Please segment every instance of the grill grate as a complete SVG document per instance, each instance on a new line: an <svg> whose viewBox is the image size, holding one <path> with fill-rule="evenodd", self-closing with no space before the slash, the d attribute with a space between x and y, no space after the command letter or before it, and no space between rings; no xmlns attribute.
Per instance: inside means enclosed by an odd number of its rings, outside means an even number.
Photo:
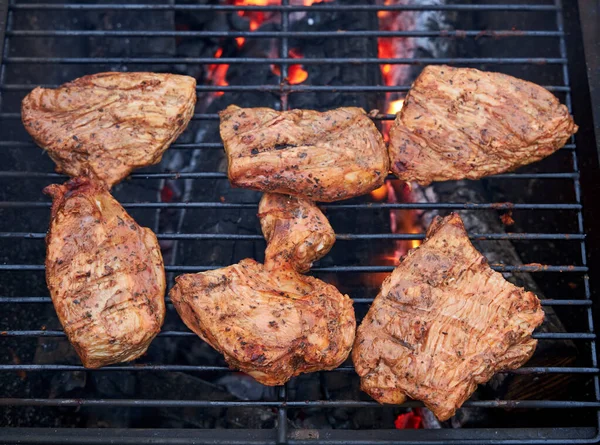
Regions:
<svg viewBox="0 0 600 445"><path fill-rule="evenodd" d="M277 95L281 109L289 109L290 94L321 93L326 94L407 92L410 85L289 85L286 80L293 59L289 58L290 39L407 38L477 39L481 37L522 41L551 39L554 57L449 57L380 59L376 57L302 58L302 65L413 65L436 64L466 65L501 71L506 66L519 66L528 72L558 67L560 82L545 87L561 97L571 112L573 99L590 101L587 96L574 96L581 89L571 88L569 68L583 61L569 60L567 53L568 34L563 17L576 21L576 2L564 6L557 0L550 4L481 4L398 5L344 4L343 11L445 11L457 14L494 13L555 14L554 29L437 31L373 31L363 30L298 32L291 30L290 15L297 12L340 11L339 5L315 3L311 7L291 5L289 0L281 0L281 5L259 6L237 6L221 4L177 4L175 0L144 4L30 3L25 0L0 0L0 148L14 158L39 152L29 138L13 128L19 126L18 102L37 82L28 78L33 70L50 70L64 81L71 79L65 66L80 66L91 72L134 67L152 70L156 65L185 66L201 64L255 65L280 64L278 85L197 85L198 94L252 92ZM0 441L27 443L106 443L117 440L121 443L261 442L278 443L593 443L600 438L600 387L593 317L592 291L586 249L586 234L580 175L590 177L598 173L596 164L580 172L578 154L590 155L591 151L581 147L581 140L593 146L583 130L559 152L568 159L569 172L520 172L493 176L488 180L492 186L496 181L560 181L571 190L572 199L555 203L552 196L539 196L538 203L510 202L373 203L363 199L320 206L327 211L378 212L394 209L409 210L527 211L567 220L565 233L555 233L550 223L543 232L509 233L470 233L471 240L511 240L517 242L559 242L577 246L579 259L565 263L559 253L554 264L492 264L493 269L509 273L534 273L536 278L567 276L580 285L567 294L562 289L541 302L546 307L583 311L585 322L572 332L537 332L533 336L541 341L568 340L575 342L579 355L575 366L526 366L505 374L578 376L579 396L571 400L467 400L466 408L570 410L591 413L592 422L571 427L570 420L556 428L500 428L496 426L465 430L387 431L310 430L290 427L288 410L307 408L343 408L384 409L371 400L345 400L329 399L291 400L287 384L277 389L275 400L244 401L105 398L59 398L23 397L0 393L0 411L2 407L151 408L204 408L265 407L277 410L277 426L272 430L165 430L82 429L0 428ZM1 192L0 213L7 222L0 224L0 249L5 249L0 266L0 338L0 358L9 341L64 337L62 330L24 328L28 311L32 304L51 305L49 296L32 295L4 284L14 273L27 278L42 274L44 265L23 262L14 247L43 243L43 224L36 229L9 225L18 212L31 212L32 218L47 218L50 203L27 190L41 190L41 184L64 181L66 177L52 172L48 162L40 172L17 163L9 169L0 166L0 183L7 184L17 180L26 185L21 193ZM277 39L280 57L267 59L256 57L99 57L90 52L90 57L13 55L10 48L21 39L61 39L74 37L100 39L95 42L134 38ZM278 12L281 18L278 31L243 31L31 29L15 24L19 15L92 13L147 14L159 12L236 13L240 11ZM158 363L112 366L99 370L86 370L80 365L53 363L22 363L10 360L0 364L0 390L2 376L17 372L147 372L232 373L226 366L188 365ZM257 203L237 202L163 202L152 200L131 202L123 192L125 209L155 212L160 209L213 210L257 210ZM226 180L226 174L217 171L181 172L148 171L131 175L131 181L124 187L144 187L165 180ZM159 240L261 242L262 236L258 233L157 233ZM391 271L394 267L363 263L316 266L312 272L342 279L349 274L371 274ZM424 233L366 233L337 233L338 243L349 249L355 242L368 242L424 239ZM181 138L169 150L222 150L222 143L191 141ZM176 273L206 271L227 265L167 264L166 271ZM196 338L190 331L164 330L159 338ZM219 115L198 110L192 120L203 122L217 121ZM3 307L18 307L21 319L2 319ZM354 297L355 305L369 305L375 294ZM391 121L394 115L377 114L375 121ZM353 367L344 365L334 372L353 373ZM409 401L403 407L419 407L422 403ZM576 123L584 118L575 114Z"/></svg>

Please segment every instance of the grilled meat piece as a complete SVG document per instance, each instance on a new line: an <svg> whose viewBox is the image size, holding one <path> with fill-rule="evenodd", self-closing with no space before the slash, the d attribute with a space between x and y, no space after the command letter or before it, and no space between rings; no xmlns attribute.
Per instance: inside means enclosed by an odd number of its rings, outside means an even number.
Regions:
<svg viewBox="0 0 600 445"><path fill-rule="evenodd" d="M524 165L543 159L562 147L578 129L565 106L560 104L554 95L538 85L503 74L467 68L454 68L446 66L427 66L414 82L390 131L389 156L393 173L400 179L426 185L434 181L475 179L512 170Z"/></svg>
<svg viewBox="0 0 600 445"><path fill-rule="evenodd" d="M488 266L484 257L472 246L459 216L452 214L444 219L438 218L430 225L425 242L419 247L410 251L401 263L383 283L382 288L358 330L353 352L354 367L361 378L361 388L381 403L403 403L407 396L422 401L441 420L447 420L476 389L477 384L486 382L498 371L517 368L524 364L534 352L537 341L531 338L532 331L543 322L544 315L537 296L513 285Z"/></svg>
<svg viewBox="0 0 600 445"><path fill-rule="evenodd" d="M80 176L62 185L50 185L43 191L53 197L51 221L46 240L46 280L54 306L67 336L79 355L85 367L94 368L134 359L144 354L150 343L160 330L165 314L164 296L166 287L163 263L157 239L149 229L138 226L101 183Z"/></svg>
<svg viewBox="0 0 600 445"><path fill-rule="evenodd" d="M214 348L222 353L231 367L244 371L263 384L271 386L283 384L291 378L302 373L333 369L338 366L348 357L354 338L356 323L351 299L346 295L342 295L335 287L313 277L301 275L291 270L279 270L269 271L261 264L246 258L239 263L222 269L200 273L183 275L176 278L176 284L170 292L171 301L186 325Z"/></svg>
<svg viewBox="0 0 600 445"><path fill-rule="evenodd" d="M267 243L267 248L265 254L265 267L270 270L291 268L301 273L307 272L315 261L321 258L329 252L335 241L335 234L327 219L315 203L306 199L287 195L264 193L259 205L259 216L262 230Z"/></svg>
<svg viewBox="0 0 600 445"><path fill-rule="evenodd" d="M232 185L263 191L303 196L316 201L335 201L362 195L382 185L389 169L389 161L381 134L362 109L349 107L323 112L307 110L295 110L280 112L267 108L242 108L232 105L220 113L221 120L220 131L229 162L228 175Z"/></svg>
<svg viewBox="0 0 600 445"><path fill-rule="evenodd" d="M114 73L110 72L85 76L54 89L35 88L22 102L22 119L25 127L36 143L46 150L57 165L57 171L73 176L89 175L104 181L109 188L126 177L134 169L155 164L160 161L164 152L186 127L193 113L196 100L195 78L170 74L142 73Z"/></svg>

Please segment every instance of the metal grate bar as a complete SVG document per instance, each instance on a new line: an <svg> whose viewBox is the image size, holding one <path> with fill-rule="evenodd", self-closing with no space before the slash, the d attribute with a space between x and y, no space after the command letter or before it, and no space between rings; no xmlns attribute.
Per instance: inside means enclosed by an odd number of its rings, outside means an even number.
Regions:
<svg viewBox="0 0 600 445"><path fill-rule="evenodd" d="M172 58L158 57L154 58L150 57L4 57L3 62L7 64L132 64L225 64L229 65L236 64L281 64L286 62L286 58L260 58L242 57L236 58L192 57ZM315 64L323 64L327 65L334 64L370 64L417 65L448 64L452 65L461 64L471 65L492 64L542 65L553 64L561 64L566 65L568 59L562 58L394 58L390 59L366 57L362 58L302 58L302 65Z"/></svg>
<svg viewBox="0 0 600 445"><path fill-rule="evenodd" d="M105 37L110 38L133 37L146 37L150 38L171 37L233 38L237 37L252 38L296 38L305 39L326 37L331 38L342 38L375 37L381 38L412 37L416 38L429 37L460 38L469 37L491 37L495 38L518 37L560 37L565 35L561 31L514 30L461 30L451 31L447 30L437 31L384 31L354 30L320 31L305 32L301 31L177 31L151 30L7 30L6 35L12 37Z"/></svg>
<svg viewBox="0 0 600 445"><path fill-rule="evenodd" d="M383 408L390 405L383 405L373 401L343 400L278 401L222 401L200 400L163 400L141 399L53 399L31 398L0 398L0 406L10 405L15 406L59 406L70 407L90 406L164 408L209 408L220 407L224 408L237 407L255 407L259 406L270 407L375 407ZM550 408L554 409L567 408L600 408L600 402L594 401L531 400L482 400L478 401L467 401L461 406L465 407L490 408ZM424 407L423 403L415 401L408 401L398 406L405 407Z"/></svg>
<svg viewBox="0 0 600 445"><path fill-rule="evenodd" d="M65 337L65 333L63 331L55 330L5 330L0 332L0 337ZM541 340L556 340L560 339L569 340L592 340L596 338L595 333L576 333L554 332L548 333L534 333L533 338ZM188 337L197 338L196 334L190 331L161 331L157 337Z"/></svg>
<svg viewBox="0 0 600 445"><path fill-rule="evenodd" d="M519 272L523 273L544 272L574 272L579 273L584 272L588 272L588 267L584 266L532 264L515 266L499 264L489 264L493 270L501 272ZM318 267L310 269L313 272L325 272L348 273L354 272L363 273L371 273L390 272L394 270L395 266L332 266L328 267ZM227 267L226 265L210 266L200 266L166 265L164 269L168 272L181 272L194 273L219 269ZM41 271L45 270L45 265L29 264L0 264L0 271Z"/></svg>
<svg viewBox="0 0 600 445"><path fill-rule="evenodd" d="M468 238L478 240L580 240L585 239L585 234L553 234L531 233L471 233ZM213 233L157 233L158 239L173 240L250 240L257 241L264 240L264 235ZM425 238L425 233L395 233L361 234L348 234L336 233L336 240L346 241L357 240L420 240ZM0 238L11 238L44 239L47 234L40 232L0 232Z"/></svg>
<svg viewBox="0 0 600 445"><path fill-rule="evenodd" d="M173 172L169 173L138 173L132 174L127 178L136 179L228 179L227 173L223 172ZM579 173L559 172L553 173L515 173L499 174L487 177L486 179L494 178L499 179L568 179L579 178ZM0 178L43 178L63 180L69 179L67 175L51 172L12 171L0 171ZM397 179L392 174L386 179Z"/></svg>
<svg viewBox="0 0 600 445"><path fill-rule="evenodd" d="M169 147L170 150L175 149L201 149L208 148L223 149L223 143L175 143ZM26 147L34 147L39 148L36 144L31 141L0 141L0 147L9 147L13 148ZM568 150L570 151L575 149L575 144L567 144L560 150ZM215 115L215 119L218 119L218 115ZM2 114L0 114L0 118L3 118Z"/></svg>
<svg viewBox="0 0 600 445"><path fill-rule="evenodd" d="M9 6L12 10L20 10L135 10L151 11L156 10L181 10L228 11L232 12L241 11L307 11L339 11L339 6L323 4L314 4L310 6L290 5L272 5L264 6L242 5L210 5L196 4L192 5L178 4L62 4L38 3L28 4L20 3ZM422 5L368 5L344 4L343 9L347 11L521 11L528 12L551 11L561 11L554 5L547 5L525 4L520 5L510 4L492 4L486 5L470 4L442 5L438 4Z"/></svg>
<svg viewBox="0 0 600 445"><path fill-rule="evenodd" d="M192 120L218 120L219 116L216 114L195 114L192 116ZM379 121L390 121L394 120L396 116L392 114L379 114L374 116L370 116L372 120ZM21 119L21 114L14 112L5 112L0 114L0 119ZM281 94L286 94L290 92L285 86L280 87L276 90ZM223 145L219 143L219 147L223 147ZM562 148L568 148L567 146Z"/></svg>
<svg viewBox="0 0 600 445"><path fill-rule="evenodd" d="M196 85L196 92L243 92L247 91L270 92L375 92L408 92L411 85L381 86L369 86L335 85L331 86L325 85L294 85L284 84L282 85ZM60 86L59 84L42 84L38 85L24 84L6 84L0 86L0 91L24 91L29 92L35 87L52 88L56 88ZM566 92L570 91L570 87L560 86L548 85L543 87L554 92ZM6 113L1 117L14 118L20 118L19 113ZM205 114L203 119L219 119L218 114ZM393 119L393 115L381 115L388 119ZM378 115L373 119L382 119Z"/></svg>
<svg viewBox="0 0 600 445"><path fill-rule="evenodd" d="M499 202L497 203L376 203L341 204L325 204L318 206L324 210L345 209L369 209L373 210L390 209L437 209L480 210L488 209L503 210L581 210L581 204L565 204L561 203L545 204L532 203L527 204ZM135 203L120 203L124 208L211 208L244 209L257 209L259 204L242 203L200 202L178 202L174 203L156 202L137 202ZM51 202L21 201L0 201L0 208L47 208L51 207Z"/></svg>
<svg viewBox="0 0 600 445"><path fill-rule="evenodd" d="M175 372L224 372L235 373L239 371L223 366L183 365L160 365L150 364L118 365L92 369L77 365L47 364L12 364L8 365L0 365L0 372L17 371L35 372L42 371L64 372L71 371L102 372L139 371L143 372L148 371ZM542 374L596 374L600 373L600 369L591 367L522 367L515 370L506 370L499 373L506 374L531 375ZM327 372L356 372L353 366L342 366Z"/></svg>
<svg viewBox="0 0 600 445"><path fill-rule="evenodd" d="M0 304L6 303L41 304L47 304L52 303L51 297L33 297L0 297ZM542 306L591 306L592 304L591 300L559 299L554 300L541 300ZM373 302L374 298L352 298L353 302L359 304L369 304ZM167 304L171 304L170 298L166 298L165 301Z"/></svg>
<svg viewBox="0 0 600 445"><path fill-rule="evenodd" d="M289 84L288 80L289 68L289 43L288 36L283 36L279 41L279 56L283 58L284 62L279 64L279 82L280 86L285 86ZM277 444L284 444L288 442L287 432L288 428L287 406L280 406L278 410L277 435ZM289 110L288 95L288 91L280 91L279 101L280 109L285 111ZM282 12L281 17L281 28L283 32L289 32L289 11L287 10ZM281 402L287 402L287 382L280 386L278 392L278 400ZM289 6L289 0L281 0L281 6L285 7Z"/></svg>

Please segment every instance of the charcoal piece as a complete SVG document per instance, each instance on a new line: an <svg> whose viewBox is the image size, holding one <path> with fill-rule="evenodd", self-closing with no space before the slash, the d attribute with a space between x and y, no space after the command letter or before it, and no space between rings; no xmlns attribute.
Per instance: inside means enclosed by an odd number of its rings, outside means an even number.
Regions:
<svg viewBox="0 0 600 445"><path fill-rule="evenodd" d="M217 380L217 384L224 387L231 394L239 400L276 400L277 394L277 389L274 387L269 387L259 383L248 375L243 373L228 373Z"/></svg>
<svg viewBox="0 0 600 445"><path fill-rule="evenodd" d="M289 44L290 49L297 49L305 58L377 58L377 38L323 38L297 39L291 38ZM292 31L307 33L318 31L329 31L333 29L356 30L377 30L379 25L376 11L350 11L342 9L334 12L320 11L310 11L290 26ZM368 86L381 84L381 74L379 66L375 64L310 64L303 67L308 73L307 84L332 86L339 85ZM306 92L290 95L290 108L304 108L322 111L343 106L351 106L362 107L368 111L377 108L381 104L382 94L357 91L356 93L340 92ZM361 4L361 1L354 0L342 2L344 4Z"/></svg>
<svg viewBox="0 0 600 445"><path fill-rule="evenodd" d="M194 376L181 372L158 373L152 372L145 372L139 382L136 397L148 399L194 400L232 401L236 399L223 388L203 379L199 376ZM178 428L216 428L225 426L222 418L226 410L222 408L192 408L176 409L168 407L142 411L146 417L151 412L155 423L165 427ZM142 416L134 421L139 423L138 427L148 427L147 420Z"/></svg>

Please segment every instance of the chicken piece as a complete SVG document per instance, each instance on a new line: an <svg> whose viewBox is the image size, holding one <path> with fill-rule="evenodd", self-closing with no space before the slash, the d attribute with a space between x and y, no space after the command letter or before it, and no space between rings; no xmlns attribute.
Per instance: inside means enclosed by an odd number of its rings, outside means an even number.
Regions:
<svg viewBox="0 0 600 445"><path fill-rule="evenodd" d="M171 300L186 326L217 350L223 353L228 364L247 373L264 385L274 386L283 384L293 377L302 373L333 369L340 365L349 355L354 338L356 324L352 301L347 295L342 295L335 287L313 277L301 275L291 270L279 270L269 271L261 264L251 259L245 259L239 263L225 268L201 273L182 275L176 278L176 284L170 292Z"/></svg>
<svg viewBox="0 0 600 445"><path fill-rule="evenodd" d="M381 403L403 404L407 396L422 401L441 420L449 419L475 390L477 385L486 382L498 371L519 368L533 355L537 342L531 336L533 330L543 322L544 314L535 295L506 281L501 274L492 270L482 255L472 246L459 216L452 214L444 219L436 218L429 228L425 242L419 247L410 251L401 263L383 283L382 288L358 330L353 352L354 367L361 378L361 389Z"/></svg>
<svg viewBox="0 0 600 445"><path fill-rule="evenodd" d="M228 175L232 185L261 191L304 196L316 201L335 201L362 195L382 185L389 169L389 162L382 136L366 113L360 108L347 107L324 112L308 110L295 110L280 112L267 108L242 108L231 105L220 113L220 131L229 162Z"/></svg>
<svg viewBox="0 0 600 445"><path fill-rule="evenodd" d="M259 205L259 216L262 230L267 243L267 248L265 254L265 267L269 270L290 268L302 273L307 272L314 262L326 255L330 250L335 242L335 234L327 219L315 203L306 199L287 195L264 193Z"/></svg>
<svg viewBox="0 0 600 445"><path fill-rule="evenodd" d="M38 145L45 149L57 165L57 171L72 176L89 175L105 182L109 188L129 175L132 170L159 163L164 152L186 127L192 117L196 100L195 79L188 76L151 73L117 73L110 72L85 76L63 85L56 89L35 88L22 102L22 119L26 129Z"/></svg>
<svg viewBox="0 0 600 445"><path fill-rule="evenodd" d="M132 360L144 354L152 340L159 332L165 316L164 296L166 287L163 261L156 236L149 229L139 227L101 183L80 176L62 185L50 185L43 191L53 197L51 221L46 240L46 280L56 312L67 336L87 368L96 368L115 363Z"/></svg>
<svg viewBox="0 0 600 445"><path fill-rule="evenodd" d="M400 179L426 185L434 181L475 179L512 170L524 165L543 159L562 147L578 129L565 106L560 104L554 95L538 85L503 74L467 68L454 68L446 66L427 66L413 84L399 113L390 131L389 154L392 172Z"/></svg>

